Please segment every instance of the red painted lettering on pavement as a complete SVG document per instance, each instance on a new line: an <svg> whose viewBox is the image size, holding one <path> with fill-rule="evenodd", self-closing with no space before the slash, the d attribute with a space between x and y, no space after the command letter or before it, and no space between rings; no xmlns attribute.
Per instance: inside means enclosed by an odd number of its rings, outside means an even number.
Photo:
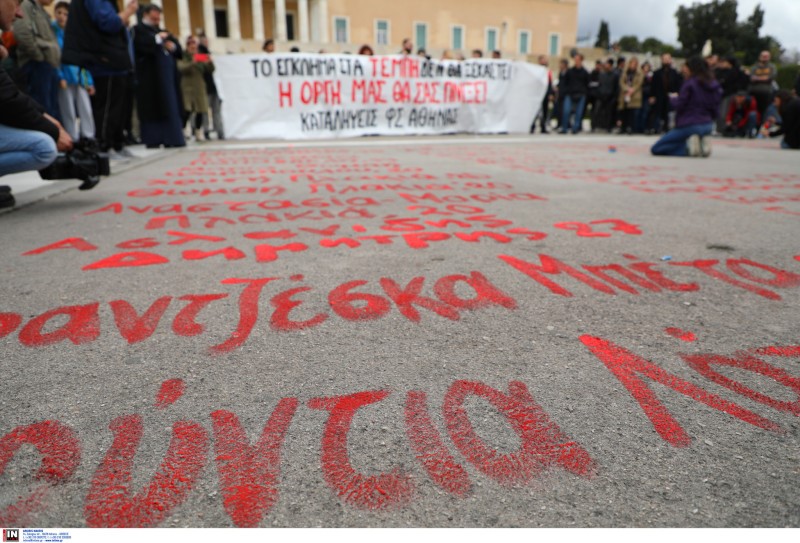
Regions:
<svg viewBox="0 0 800 543"><path fill-rule="evenodd" d="M348 433L354 416L359 408L381 401L389 395L389 391L366 391L350 395L328 398L317 398L309 400L308 406L313 409L326 410L330 412L322 438L322 468L325 481L346 503L358 508L370 510L383 509L405 505L411 501L415 487L409 475L397 468L388 473L369 476L356 472L349 461L348 448Z"/></svg>
<svg viewBox="0 0 800 543"><path fill-rule="evenodd" d="M22 322L22 316L16 313L0 313L0 338L5 337L16 331Z"/></svg>
<svg viewBox="0 0 800 543"><path fill-rule="evenodd" d="M87 265L82 268L83 271L109 268L135 267L166 264L170 262L166 257L154 253L142 251L133 251L129 252L119 253L91 264Z"/></svg>
<svg viewBox="0 0 800 543"><path fill-rule="evenodd" d="M273 329L280 331L295 331L316 326L327 320L328 316L323 313L319 313L310 319L303 321L298 321L290 319L290 314L293 309L301 305L302 301L293 299L294 295L312 290L311 287L298 287L278 294L269 301L275 309L271 317L270 324Z"/></svg>
<svg viewBox="0 0 800 543"><path fill-rule="evenodd" d="M172 296L164 296L154 302L140 318L137 314L136 311L130 303L124 300L117 300L108 302L113 312L116 324L119 331L123 338L130 344L140 342L150 337L157 327L162 317L172 300Z"/></svg>
<svg viewBox="0 0 800 543"><path fill-rule="evenodd" d="M579 339L595 356L601 360L612 373L625 387L642 408L661 437L675 447L685 447L691 444L691 439L659 400L655 394L639 376L645 377L717 410L727 413L745 422L770 431L782 432L781 427L775 423L718 396L707 392L701 388L667 372L654 364L604 339L583 334Z"/></svg>
<svg viewBox="0 0 800 543"><path fill-rule="evenodd" d="M509 383L509 393L505 394L480 382L460 381L454 382L446 393L443 408L448 430L453 441L463 456L477 468L503 485L525 484L537 477L544 468L558 464L576 475L591 476L596 470L595 464L588 453L578 444L567 437L534 400L523 383L514 381ZM487 445L477 434L464 407L465 399L470 395L480 397L492 404L506 419L521 440L521 448L516 452L502 455Z"/></svg>
<svg viewBox="0 0 800 543"><path fill-rule="evenodd" d="M416 277L409 282L407 286L403 288L396 282L389 278L381 278L380 283L387 295L396 305L401 314L413 322L419 322L421 318L419 313L414 306L415 305L425 308L443 317L453 320L459 320L460 316L458 311L451 306L443 302L424 296L420 294L425 281L425 277Z"/></svg>
<svg viewBox="0 0 800 543"><path fill-rule="evenodd" d="M31 494L0 510L0 526L10 526L30 523L28 517L42 506L43 499L48 495L48 486L66 481L73 476L79 465L81 457L80 442L72 429L57 421L48 420L17 427L0 438L0 476L4 473L6 466L23 444L29 444L36 448L41 456L41 464L33 478L43 481L43 484L35 488Z"/></svg>
<svg viewBox="0 0 800 543"><path fill-rule="evenodd" d="M443 443L441 436L430 417L427 406L427 395L420 391L411 391L407 394L405 413L406 432L414 450L416 457L434 482L449 493L459 497L464 497L470 492L471 484L466 470L456 462Z"/></svg>
<svg viewBox="0 0 800 543"><path fill-rule="evenodd" d="M682 358L694 369L708 379L752 400L769 406L775 409L800 416L800 378L792 376L782 369L769 364L747 353L739 353L732 358L718 355L702 355L681 354ZM797 399L793 402L777 400L765 394L757 392L737 381L723 375L711 368L715 365L743 369L765 376L790 389ZM790 349L798 349L798 347L790 347ZM793 356L800 357L800 353Z"/></svg>
<svg viewBox="0 0 800 543"><path fill-rule="evenodd" d="M62 240L24 253L23 256L38 255L49 251L61 249L72 249L80 251L93 251L98 249L98 247L86 241L84 238L74 237Z"/></svg>
<svg viewBox="0 0 800 543"><path fill-rule="evenodd" d="M674 327L670 327L665 329L666 333L671 336L682 341L689 342L693 342L697 339L695 334L691 332L682 330Z"/></svg>
<svg viewBox="0 0 800 543"><path fill-rule="evenodd" d="M174 404L184 393L186 386L184 380L175 378L167 380L162 383L156 396L155 407L158 409L164 409L168 406Z"/></svg>
<svg viewBox="0 0 800 543"><path fill-rule="evenodd" d="M180 310L173 321L172 330L176 335L189 337L201 334L204 330L204 326L196 321L197 316L199 312L212 302L223 299L228 297L228 294L206 294L204 295L186 295L179 298L180 300L189 302L189 304Z"/></svg>
<svg viewBox="0 0 800 543"><path fill-rule="evenodd" d="M558 275L564 272L594 289L604 293L614 295L615 291L610 287L558 260L545 254L539 254L541 265L536 265L509 255L499 255L498 258L546 287L555 294L567 297L573 297L572 293L544 276L543 274L554 274Z"/></svg>
<svg viewBox="0 0 800 543"><path fill-rule="evenodd" d="M183 503L196 484L207 461L208 443L208 433L201 425L181 420L173 425L171 441L165 457L149 485L136 494L132 493L132 472L135 454L143 434L141 417L136 414L115 418L108 426L114 434L113 442L101 464L95 472L85 503L84 512L88 527L106 527L127 528L156 526L169 516L175 507Z"/></svg>
<svg viewBox="0 0 800 543"><path fill-rule="evenodd" d="M483 274L473 271L469 276L463 275L452 275L440 278L434 285L434 291L440 299L454 307L461 309L473 310L491 305L496 305L515 310L517 306L516 301L491 283ZM475 293L475 297L470 299L461 298L456 292L456 286L459 282L469 286Z"/></svg>
<svg viewBox="0 0 800 543"><path fill-rule="evenodd" d="M391 305L389 301L385 298L374 294L351 292L355 288L365 285L367 281L360 280L347 282L337 287L330 292L328 297L329 303L334 312L345 319L353 321L362 320L371 320L380 318L390 311ZM359 302L364 303L362 307L355 306L353 302Z"/></svg>
<svg viewBox="0 0 800 543"><path fill-rule="evenodd" d="M98 313L98 302L85 305L67 306L48 311L30 320L20 331L19 339L22 344L31 347L45 346L67 340L76 345L94 341L100 336L100 323ZM56 329L49 332L43 332L49 321L60 316L68 316L68 321Z"/></svg>
<svg viewBox="0 0 800 543"><path fill-rule="evenodd" d="M246 284L239 298L239 322L237 328L226 341L211 348L212 352L221 353L229 352L237 348L246 342L250 334L258 319L259 312L258 307L260 294L266 284L278 278L241 279L232 278L221 281L224 284Z"/></svg>
<svg viewBox="0 0 800 543"><path fill-rule="evenodd" d="M277 501L279 493L281 450L289 426L298 406L298 400L294 398L283 398L278 404L265 426L260 437L255 445L250 445L248 438L236 415L228 411L221 410L211 413L215 441L216 463L219 474L224 508L237 527L256 527Z"/></svg>

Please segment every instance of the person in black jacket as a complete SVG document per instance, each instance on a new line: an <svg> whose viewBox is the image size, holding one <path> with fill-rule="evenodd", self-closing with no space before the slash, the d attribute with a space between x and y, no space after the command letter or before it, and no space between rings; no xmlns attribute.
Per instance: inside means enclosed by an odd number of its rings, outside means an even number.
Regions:
<svg viewBox="0 0 800 543"><path fill-rule="evenodd" d="M530 134L534 133L534 131L537 119L539 120L541 132L543 134L549 134L547 128L549 121L549 106L550 102L554 101L555 91L552 82L552 73L548 66L549 66L547 55L539 55L538 60L539 65L543 67L547 70L547 74L548 80L547 85L547 89L542 101L539 113L533 122L530 129Z"/></svg>
<svg viewBox="0 0 800 543"><path fill-rule="evenodd" d="M96 91L92 99L92 107L96 125L96 135L101 151L108 151L112 148L124 156L130 156L129 152L123 150L125 142L124 130L126 122L126 97L128 93L133 66L132 51L127 26L128 19L138 10L138 0L128 0L123 10L118 12L116 0L71 0L62 53L62 63L86 68L93 76Z"/></svg>
<svg viewBox="0 0 800 543"><path fill-rule="evenodd" d="M57 120L45 113L43 107L26 95L22 93L4 70L0 70L0 176L25 171L45 168L55 160L58 151L69 151L72 147L72 140ZM0 30L9 31L14 19L22 16L18 0L0 0ZM0 191L0 207L10 207L14 205L14 199L8 186L1 186ZM6 58L9 52L0 45L0 61Z"/></svg>
<svg viewBox="0 0 800 543"><path fill-rule="evenodd" d="M183 108L180 95L180 82L176 62L182 58L183 52L178 40L168 32L160 28L162 9L155 4L144 7L141 22L133 29L133 39L136 63L136 86L137 112L139 116L142 142L149 148L156 148L162 145L169 147L185 147L182 117Z"/></svg>
<svg viewBox="0 0 800 543"><path fill-rule="evenodd" d="M670 94L679 92L683 82L683 78L680 74L672 65L672 58L670 54L666 53L661 56L662 66L653 73L651 105L655 107L657 123L656 131L664 133L669 131Z"/></svg>
<svg viewBox="0 0 800 543"><path fill-rule="evenodd" d="M582 121L589 89L589 82L590 78L589 73L583 66L583 55L577 53L574 58L574 66L567 71L564 77L563 91L564 97L564 103L560 133L566 134L570 126L570 117L574 112L574 122L572 128L572 133L576 134L581 131Z"/></svg>

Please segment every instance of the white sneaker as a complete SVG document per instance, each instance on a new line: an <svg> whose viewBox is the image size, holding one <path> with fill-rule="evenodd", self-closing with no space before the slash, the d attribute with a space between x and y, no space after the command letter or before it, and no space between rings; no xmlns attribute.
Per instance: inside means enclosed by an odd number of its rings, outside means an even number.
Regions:
<svg viewBox="0 0 800 543"><path fill-rule="evenodd" d="M697 157L701 156L701 141L699 135L693 134L688 138L687 143L687 151L689 156L693 157Z"/></svg>
<svg viewBox="0 0 800 543"><path fill-rule="evenodd" d="M204 133L202 129L196 129L195 132L195 138L197 142L205 142L206 140Z"/></svg>
<svg viewBox="0 0 800 543"><path fill-rule="evenodd" d="M700 138L700 155L703 157L710 157L712 150L710 138L706 136Z"/></svg>

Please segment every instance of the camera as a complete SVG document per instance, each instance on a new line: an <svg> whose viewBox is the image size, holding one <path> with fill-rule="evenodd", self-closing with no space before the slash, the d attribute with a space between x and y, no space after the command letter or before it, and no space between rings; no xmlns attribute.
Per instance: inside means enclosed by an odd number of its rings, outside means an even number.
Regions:
<svg viewBox="0 0 800 543"><path fill-rule="evenodd" d="M88 190L94 188L100 181L100 176L110 176L109 154L97 151L96 143L90 140L82 140L74 145L73 150L67 153L59 153L55 161L47 167L39 171L40 178L46 180L78 179L84 182L80 185L79 190Z"/></svg>

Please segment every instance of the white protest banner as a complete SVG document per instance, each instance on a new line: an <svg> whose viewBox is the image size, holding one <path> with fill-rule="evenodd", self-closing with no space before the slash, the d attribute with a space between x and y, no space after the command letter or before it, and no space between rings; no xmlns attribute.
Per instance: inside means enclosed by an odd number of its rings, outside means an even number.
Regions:
<svg viewBox="0 0 800 543"><path fill-rule="evenodd" d="M352 137L367 135L392 135L466 133L527 133L539 109L547 88L547 72L545 68L527 63L498 60L436 61L414 56L373 56L294 54L228 55L215 58L215 82L224 101L222 110L226 136L236 139L272 138L293 139Z"/></svg>

